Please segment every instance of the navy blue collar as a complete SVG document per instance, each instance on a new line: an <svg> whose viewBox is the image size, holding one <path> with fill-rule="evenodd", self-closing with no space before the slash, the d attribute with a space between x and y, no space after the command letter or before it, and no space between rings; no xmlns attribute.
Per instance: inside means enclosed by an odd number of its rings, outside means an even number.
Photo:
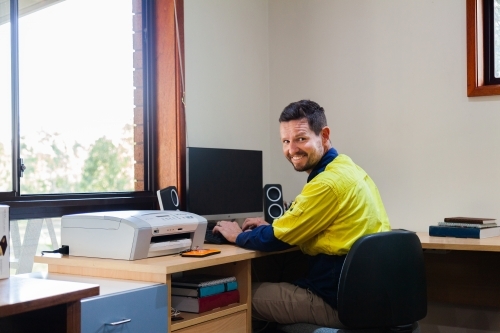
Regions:
<svg viewBox="0 0 500 333"><path fill-rule="evenodd" d="M338 152L333 148L331 148L324 154L322 158L318 163L313 169L309 175L307 179L307 182L311 181L315 176L324 171L327 165L331 162L338 156Z"/></svg>

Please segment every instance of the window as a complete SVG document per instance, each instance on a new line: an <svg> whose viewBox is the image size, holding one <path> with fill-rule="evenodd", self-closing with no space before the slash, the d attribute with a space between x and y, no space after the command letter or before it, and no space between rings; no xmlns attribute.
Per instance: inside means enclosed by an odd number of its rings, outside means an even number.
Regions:
<svg viewBox="0 0 500 333"><path fill-rule="evenodd" d="M10 3L5 1L0 1L0 59L2 59L0 62L0 84L0 192L12 191L12 154L11 147L12 131L11 108L11 49L10 36L11 32L9 23L10 21Z"/></svg>
<svg viewBox="0 0 500 333"><path fill-rule="evenodd" d="M0 0L0 156L0 203L10 205L11 219L59 217L65 214L97 210L156 209L155 189L176 184L182 194L184 132L181 97L183 92L179 73L183 59L182 0L109 0ZM175 10L180 11L179 20L174 19Z"/></svg>
<svg viewBox="0 0 500 333"><path fill-rule="evenodd" d="M20 156L26 169L20 179L19 193L24 194L36 194L134 191L134 167L133 150L134 108L143 107L143 98L139 95L134 101L134 91L140 83L134 82L134 73L142 68L142 63L135 69L133 65L133 53L142 51L142 46L134 51L133 38L135 33L142 33L140 28L134 32L132 2L119 0L65 0L30 12L19 17L18 33L19 53L19 80ZM33 1L19 0L20 13Z"/></svg>
<svg viewBox="0 0 500 333"><path fill-rule="evenodd" d="M485 0L484 3L483 13L484 29L484 46L485 68L484 72L485 84L489 85L500 84L500 0Z"/></svg>
<svg viewBox="0 0 500 333"><path fill-rule="evenodd" d="M182 202L185 156L183 88L183 0L0 0L0 204L10 205L12 257L11 270L15 273L31 272L35 253L56 248L60 245L60 217L65 214L93 211L149 209L157 208L155 190L176 184ZM87 120L104 121L116 108L121 112L107 123L106 131L117 131L120 135L114 137L97 135L90 139L93 145L85 145L83 141L62 139L66 115L72 115L67 121L77 122L80 126L72 128L76 134L94 129L84 125ZM48 24L43 16L62 9ZM20 178L20 157L27 167L24 176ZM71 105L49 115L50 111L64 103ZM116 177L127 181L118 183L114 177L122 171L127 177ZM88 25L94 25L100 29L96 34L88 35L93 29ZM28 38L30 34L36 34L38 29L45 32L35 38ZM122 26L115 22L117 14L122 16ZM99 109L101 113L92 115L89 107ZM103 177L109 167L113 177ZM126 140L122 140L120 129L125 129ZM85 188L81 181L85 175L88 179ZM120 92L111 92L116 86L120 86ZM70 6L78 6L71 14ZM115 121L122 116L129 120ZM116 60L124 55L122 61Z"/></svg>
<svg viewBox="0 0 500 333"><path fill-rule="evenodd" d="M467 95L470 97L477 96L500 95L500 0L467 0L466 4L467 8Z"/></svg>

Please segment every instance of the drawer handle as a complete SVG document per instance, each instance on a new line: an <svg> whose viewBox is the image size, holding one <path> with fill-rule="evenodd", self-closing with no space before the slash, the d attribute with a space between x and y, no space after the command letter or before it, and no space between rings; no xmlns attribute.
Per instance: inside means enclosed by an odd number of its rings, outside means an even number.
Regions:
<svg viewBox="0 0 500 333"><path fill-rule="evenodd" d="M111 323L106 323L105 325L117 326L120 325L127 323L131 321L131 319L125 319L123 320Z"/></svg>

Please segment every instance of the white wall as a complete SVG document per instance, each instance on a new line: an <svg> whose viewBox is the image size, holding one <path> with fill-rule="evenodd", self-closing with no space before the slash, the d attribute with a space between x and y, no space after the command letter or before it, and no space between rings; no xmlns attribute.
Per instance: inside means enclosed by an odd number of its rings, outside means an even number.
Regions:
<svg viewBox="0 0 500 333"><path fill-rule="evenodd" d="M220 0L184 0L185 9L186 103L188 146L219 148L262 150L264 163L264 183L268 183L270 171L269 140L269 59L268 7L267 0L240 0L236 1ZM235 163L244 163L244 161L235 161Z"/></svg>
<svg viewBox="0 0 500 333"><path fill-rule="evenodd" d="M446 216L463 215L500 218L500 96L466 98L466 55L465 0L185 0L185 29L188 144L192 146L255 149L264 150L264 183L282 183L287 201L294 198L305 182L306 175L295 172L282 155L277 120L282 109L291 102L306 98L315 100L326 109L332 131L332 143L341 152L350 156L371 175L379 187L393 227L423 231ZM500 332L500 313L494 309L479 309L430 304L428 317L423 321L423 332L461 333Z"/></svg>
<svg viewBox="0 0 500 333"><path fill-rule="evenodd" d="M350 156L371 175L379 187L393 227L423 231L446 216L461 215L500 217L500 135L497 128L500 124L500 96L466 98L465 0L387 0L373 1L349 0L185 0L186 81L187 101L188 145L195 146L252 149L264 150L264 183L282 183L287 201L293 199L303 186L307 175L294 171L282 155L278 132L278 115L288 103L305 98L314 99L326 109L332 131L332 143L341 152Z"/></svg>
<svg viewBox="0 0 500 333"><path fill-rule="evenodd" d="M466 98L466 41L465 0L382 0L376 1L348 0L269 0L271 119L271 178L284 185L285 197L293 197L302 187L306 177L296 174L281 155L276 119L287 104L300 99L313 99L324 107L332 130L332 143L340 152L348 155L369 173L379 188L393 227L424 231L447 216L479 216L500 218L500 96Z"/></svg>

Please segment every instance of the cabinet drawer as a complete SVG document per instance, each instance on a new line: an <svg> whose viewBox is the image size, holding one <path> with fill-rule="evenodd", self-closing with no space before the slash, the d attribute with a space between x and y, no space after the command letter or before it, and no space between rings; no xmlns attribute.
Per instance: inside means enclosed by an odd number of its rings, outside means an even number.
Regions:
<svg viewBox="0 0 500 333"><path fill-rule="evenodd" d="M133 290L87 298L81 301L81 333L124 332L130 333L139 332L149 332L154 333L159 332L163 333L167 332L167 290L166 285L157 285Z"/></svg>
<svg viewBox="0 0 500 333"><path fill-rule="evenodd" d="M247 333L247 328L246 311L242 311L237 313L236 313L219 318L208 321L189 327L175 331L174 333L220 333L222 332L227 333Z"/></svg>

